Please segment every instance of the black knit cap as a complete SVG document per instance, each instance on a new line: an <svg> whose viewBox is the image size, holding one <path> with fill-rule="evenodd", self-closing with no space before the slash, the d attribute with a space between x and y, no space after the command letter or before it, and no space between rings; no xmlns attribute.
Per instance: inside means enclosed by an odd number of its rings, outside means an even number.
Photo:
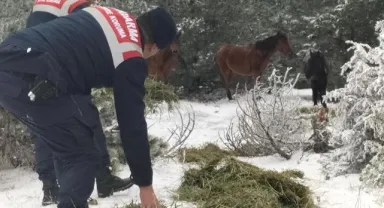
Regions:
<svg viewBox="0 0 384 208"><path fill-rule="evenodd" d="M151 29L153 34L154 40L154 41L159 49L163 49L165 48L175 39L177 31L176 25L172 17L168 11L161 7L159 7L154 9L149 12L150 18Z"/></svg>

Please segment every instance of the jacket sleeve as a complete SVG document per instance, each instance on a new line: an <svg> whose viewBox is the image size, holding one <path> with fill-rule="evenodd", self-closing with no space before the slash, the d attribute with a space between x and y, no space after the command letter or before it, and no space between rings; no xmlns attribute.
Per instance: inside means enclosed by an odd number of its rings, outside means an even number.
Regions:
<svg viewBox="0 0 384 208"><path fill-rule="evenodd" d="M26 28L32 27L42 23L44 23L48 22L57 18L58 17L54 15L49 13L41 13L31 12L31 13L27 19L26 24Z"/></svg>
<svg viewBox="0 0 384 208"><path fill-rule="evenodd" d="M116 113L119 126L121 139L126 158L136 185L141 186L147 186L152 184L153 170L152 172L150 153L148 139L147 125L144 114L145 108L144 98L145 92L144 82L148 74L145 60L140 57L136 57L124 61L117 67L113 85Z"/></svg>
<svg viewBox="0 0 384 208"><path fill-rule="evenodd" d="M31 12L26 21L26 28L32 27L39 24L48 22L53 20L59 17L51 13L42 11L36 12L31 11ZM70 7L68 13L72 13L80 10L89 6L89 4L87 1L83 0L78 0Z"/></svg>

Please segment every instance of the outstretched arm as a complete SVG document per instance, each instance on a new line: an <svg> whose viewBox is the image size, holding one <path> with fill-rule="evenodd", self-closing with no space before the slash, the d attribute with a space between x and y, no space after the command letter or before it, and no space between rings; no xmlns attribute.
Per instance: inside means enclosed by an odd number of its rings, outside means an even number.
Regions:
<svg viewBox="0 0 384 208"><path fill-rule="evenodd" d="M146 62L142 57L137 57L126 60L117 67L114 82L114 96L117 119L119 126L121 139L126 158L136 185L140 186L140 187L152 185L152 171L149 147L148 138L147 125L144 114L145 108L144 98L145 92L144 82L148 75Z"/></svg>

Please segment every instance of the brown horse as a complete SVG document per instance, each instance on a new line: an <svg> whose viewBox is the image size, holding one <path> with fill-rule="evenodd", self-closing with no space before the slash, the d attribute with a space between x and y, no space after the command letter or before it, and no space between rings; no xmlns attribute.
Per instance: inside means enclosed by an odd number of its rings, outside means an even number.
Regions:
<svg viewBox="0 0 384 208"><path fill-rule="evenodd" d="M181 32L180 30L177 34L175 41L170 44L170 46L160 51L155 55L147 59L149 77L159 81L161 81L165 82L169 76L171 72L175 70L176 64L179 56L180 42L180 38Z"/></svg>
<svg viewBox="0 0 384 208"><path fill-rule="evenodd" d="M252 76L255 82L257 78L261 76L263 72L266 68L269 62L272 55L277 51L292 57L294 55L286 35L279 31L274 35L262 40L258 41L254 44L250 44L246 46L243 46L231 44L225 44L219 48L216 54L215 58L215 62L219 69L222 80L226 89L227 96L229 100L232 100L232 96L229 89L229 85L232 75L236 74L244 76Z"/></svg>

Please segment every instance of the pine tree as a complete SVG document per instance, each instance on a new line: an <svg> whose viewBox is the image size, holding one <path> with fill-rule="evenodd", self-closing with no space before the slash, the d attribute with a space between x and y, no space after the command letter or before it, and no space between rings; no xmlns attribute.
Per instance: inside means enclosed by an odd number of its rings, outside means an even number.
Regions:
<svg viewBox="0 0 384 208"><path fill-rule="evenodd" d="M375 47L366 44L348 41L352 45L351 49L354 53L350 60L342 66L342 74L346 74L346 85L342 88L333 91L326 97L336 97L340 99L340 103L337 104L337 111L340 117L340 129L335 130L340 132L335 135L333 140L343 147L332 157L331 163L334 165L328 164L330 169L336 170L339 172L334 174L359 172L364 169L375 154L376 159L371 161L377 164L368 166L363 172L363 178L370 183L375 183L370 181L374 175L378 176L378 172L375 173L371 172L381 168L373 168L383 166L377 163L382 154L376 155L380 148L384 143L384 73L382 69L384 68L384 63L382 58L384 54L384 21L378 21L375 28L379 34L378 37L379 45ZM334 168L335 162L339 168Z"/></svg>

